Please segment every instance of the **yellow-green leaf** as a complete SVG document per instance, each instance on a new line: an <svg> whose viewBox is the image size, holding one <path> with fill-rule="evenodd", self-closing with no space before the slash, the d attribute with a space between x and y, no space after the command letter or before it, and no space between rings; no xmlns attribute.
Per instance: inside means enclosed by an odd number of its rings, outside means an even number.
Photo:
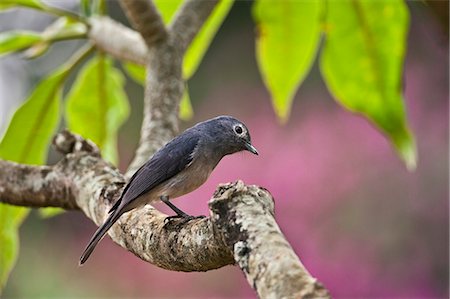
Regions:
<svg viewBox="0 0 450 299"><path fill-rule="evenodd" d="M190 101L188 88L186 83L186 85L183 94L183 95L182 99L180 103L179 116L182 120L188 120L192 118L193 116L193 109L191 105L191 101Z"/></svg>
<svg viewBox="0 0 450 299"><path fill-rule="evenodd" d="M42 80L34 90L22 106L16 111L0 144L0 158L28 164L41 164L45 162L49 143L57 127L59 120L59 107L61 96L61 85L67 70L57 72ZM18 250L18 228L28 212L29 209L10 206L0 203L0 290L4 285L11 270L17 258Z"/></svg>
<svg viewBox="0 0 450 299"><path fill-rule="evenodd" d="M415 168L417 158L415 141L407 123L402 92L402 76L409 19L407 7L402 0L376 0L368 1L328 1L326 26L327 30L325 44L321 59L321 69L328 87L338 102L351 111L362 114L370 120L386 134L409 169Z"/></svg>
<svg viewBox="0 0 450 299"><path fill-rule="evenodd" d="M61 97L61 87L62 81L65 77L67 71L59 71L44 79L38 84L29 97L20 108L16 111L0 144L0 158L28 164L41 164L45 162L48 148L51 138L54 133L59 122L59 109Z"/></svg>
<svg viewBox="0 0 450 299"><path fill-rule="evenodd" d="M122 65L126 72L129 76L132 79L137 83L141 84L139 85L144 85L145 83L146 75L146 71L144 66L129 62L123 62Z"/></svg>
<svg viewBox="0 0 450 299"><path fill-rule="evenodd" d="M20 51L29 47L43 40L43 38L37 33L29 31L9 31L7 32L0 33L0 56L12 52L16 51Z"/></svg>
<svg viewBox="0 0 450 299"><path fill-rule="evenodd" d="M168 24L179 7L182 2L182 0L155 0L154 2L160 13L163 20L165 24Z"/></svg>
<svg viewBox="0 0 450 299"><path fill-rule="evenodd" d="M122 73L113 66L112 60L100 54L89 61L80 72L72 88L67 97L66 116L69 129L96 143L102 150L103 156L108 160L117 164L117 134L118 130L129 114L129 106L127 96L124 90L124 79Z"/></svg>
<svg viewBox="0 0 450 299"><path fill-rule="evenodd" d="M321 28L320 19L322 11L322 1L306 1L283 0L276 1L270 0L257 0L253 8L253 15L257 25L258 33L256 45L257 62L264 82L270 92L273 106L277 115L282 122L287 122L295 93L312 66L320 39Z"/></svg>

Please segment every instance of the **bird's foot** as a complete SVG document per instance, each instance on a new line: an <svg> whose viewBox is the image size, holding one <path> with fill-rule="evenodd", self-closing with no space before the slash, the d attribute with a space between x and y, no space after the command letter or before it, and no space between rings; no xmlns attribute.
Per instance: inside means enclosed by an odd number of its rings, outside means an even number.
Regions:
<svg viewBox="0 0 450 299"><path fill-rule="evenodd" d="M206 218L206 216L202 215L198 216L194 216L186 214L182 215L179 215L169 216L164 219L164 226L172 224L182 225L192 220Z"/></svg>

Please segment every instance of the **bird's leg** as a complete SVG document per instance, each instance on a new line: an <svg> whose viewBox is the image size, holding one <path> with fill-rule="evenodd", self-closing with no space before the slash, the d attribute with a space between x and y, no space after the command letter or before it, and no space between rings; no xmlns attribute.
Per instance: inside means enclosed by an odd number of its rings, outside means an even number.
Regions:
<svg viewBox="0 0 450 299"><path fill-rule="evenodd" d="M173 210L177 215L177 217L186 218L191 217L193 217L184 212L180 209L170 202L168 196L162 195L161 197L160 195L160 200Z"/></svg>
<svg viewBox="0 0 450 299"><path fill-rule="evenodd" d="M175 216L170 216L166 217L165 221L169 221L175 218L182 218L186 221L189 221L193 219L201 218L205 218L205 216L192 216L184 212L173 204L170 201L168 197L169 196L162 195L161 197L160 195L160 200L173 210L177 215Z"/></svg>

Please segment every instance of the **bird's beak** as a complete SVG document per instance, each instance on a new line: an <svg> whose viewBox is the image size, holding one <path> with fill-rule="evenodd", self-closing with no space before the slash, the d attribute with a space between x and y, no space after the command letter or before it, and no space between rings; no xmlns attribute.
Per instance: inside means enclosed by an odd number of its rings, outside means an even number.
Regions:
<svg viewBox="0 0 450 299"><path fill-rule="evenodd" d="M247 150L252 153L256 155L258 155L258 151L257 150L251 143L247 142L245 145Z"/></svg>

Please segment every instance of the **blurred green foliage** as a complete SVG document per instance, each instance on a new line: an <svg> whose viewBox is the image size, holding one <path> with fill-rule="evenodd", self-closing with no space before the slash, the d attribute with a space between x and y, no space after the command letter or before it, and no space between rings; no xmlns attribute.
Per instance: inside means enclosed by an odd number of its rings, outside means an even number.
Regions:
<svg viewBox="0 0 450 299"><path fill-rule="evenodd" d="M127 96L124 90L124 78L121 72L113 66L113 60L103 54L100 54L90 60L80 71L76 80L66 98L66 111L65 115L69 130L77 133L91 140L97 144L101 150L104 158L115 164L118 162L117 147L117 131L129 115L129 104Z"/></svg>
<svg viewBox="0 0 450 299"><path fill-rule="evenodd" d="M416 163L416 145L407 123L402 95L402 68L404 59L408 26L408 13L405 3L401 0L366 1L354 0L333 1L255 0L253 14L258 29L256 37L256 55L263 80L270 92L276 114L283 123L287 121L296 91L308 73L315 59L322 36L326 39L320 60L322 73L329 89L339 103L351 111L362 114L385 133L409 168L413 169ZM114 67L114 60L99 52L79 71L67 97L64 112L70 129L97 143L108 160L117 163L117 132L129 113L128 101L124 89L124 79L120 70ZM0 144L0 158L30 164L44 164L50 140L58 126L62 115L62 88L68 74L92 52L90 47L82 49L63 66L42 80L21 107L16 111ZM105 0L88 1L80 0L81 16L49 6L37 0L1 0L0 10L18 6L36 9L60 17L42 32L12 31L0 34L0 55L25 50L25 57L34 58L43 54L54 43L61 40L86 38L87 29L86 20L92 15L105 13ZM215 8L188 48L184 58L183 75L186 81L194 74L214 37L232 6L234 0L222 0ZM4 284L17 256L17 229L27 213L27 209L8 206L0 204L0 286ZM181 0L154 0L165 23L169 23L182 2ZM145 84L145 67L121 61L127 73L137 82ZM193 112L186 87L180 107L180 116L184 119L191 117Z"/></svg>
<svg viewBox="0 0 450 299"><path fill-rule="evenodd" d="M8 32L4 32L0 34L0 55L8 54L8 53L22 50L28 48L34 44L35 44L43 39L38 33L27 31L10 31Z"/></svg>
<svg viewBox="0 0 450 299"><path fill-rule="evenodd" d="M41 164L45 163L49 143L52 136L54 134L60 118L59 108L61 99L61 85L63 77L67 74L67 70L63 70L51 75L40 82L24 104L17 110L0 144L0 158L22 163L33 164ZM28 213L28 209L1 204L0 207L0 242L1 246L0 257L0 286L4 284L16 260L18 251L18 229L23 220Z"/></svg>

